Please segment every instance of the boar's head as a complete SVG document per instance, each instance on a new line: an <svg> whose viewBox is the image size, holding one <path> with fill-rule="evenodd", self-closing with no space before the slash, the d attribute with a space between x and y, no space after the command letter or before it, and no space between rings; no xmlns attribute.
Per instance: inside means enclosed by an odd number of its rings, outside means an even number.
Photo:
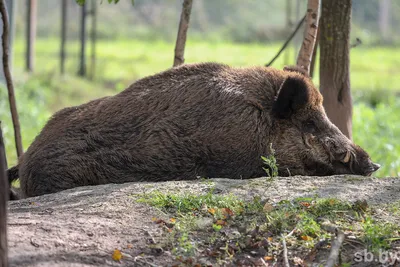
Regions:
<svg viewBox="0 0 400 267"><path fill-rule="evenodd" d="M296 174L305 175L355 174L368 176L379 169L379 164L373 163L367 153L360 147L356 145L343 134L328 118L322 105L323 99L321 94L314 86L309 78L298 73L288 73L288 75L282 84L274 100L271 111L274 135L272 144L275 149L275 154L277 161L280 175L292 175Z"/></svg>

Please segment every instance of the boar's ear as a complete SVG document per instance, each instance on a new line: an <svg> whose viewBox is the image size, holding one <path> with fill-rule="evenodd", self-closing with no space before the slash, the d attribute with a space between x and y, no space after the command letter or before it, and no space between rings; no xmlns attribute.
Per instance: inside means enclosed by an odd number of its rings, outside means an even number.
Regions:
<svg viewBox="0 0 400 267"><path fill-rule="evenodd" d="M305 81L299 77L288 77L283 83L273 104L272 111L273 115L279 118L283 119L288 118L299 109L305 106L309 99L310 90L307 85Z"/></svg>

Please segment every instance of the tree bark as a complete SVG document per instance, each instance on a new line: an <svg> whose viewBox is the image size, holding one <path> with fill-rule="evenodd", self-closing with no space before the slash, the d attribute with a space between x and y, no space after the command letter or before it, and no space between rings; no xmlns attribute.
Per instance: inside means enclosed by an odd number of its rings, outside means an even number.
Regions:
<svg viewBox="0 0 400 267"><path fill-rule="evenodd" d="M380 0L379 3L379 29L384 41L388 40L390 36L390 12L391 0Z"/></svg>
<svg viewBox="0 0 400 267"><path fill-rule="evenodd" d="M174 67L180 65L184 63L184 53L186 40L187 36L187 32L189 25L190 17L192 6L192 0L184 0L181 14L179 26L176 43L175 50L174 61L173 65Z"/></svg>
<svg viewBox="0 0 400 267"><path fill-rule="evenodd" d="M8 180L6 174L6 165L5 148L3 140L2 130L1 125L1 120L0 123L0 266L4 267L8 266L8 259L7 254L8 250L7 241L7 203L9 195L9 189Z"/></svg>
<svg viewBox="0 0 400 267"><path fill-rule="evenodd" d="M333 123L350 139L352 139L352 99L350 89L349 62L351 9L352 4L351 0L323 0L322 4L320 32L320 90L324 98L324 106L328 116Z"/></svg>
<svg viewBox="0 0 400 267"><path fill-rule="evenodd" d="M310 72L310 66L316 41L317 35L319 16L319 12L320 0L309 0L307 6L306 25L304 37L299 53L297 60L297 66L305 70L308 75Z"/></svg>
<svg viewBox="0 0 400 267"><path fill-rule="evenodd" d="M65 49L66 43L67 23L67 13L68 5L67 0L62 0L61 11L61 38L60 57L60 70L61 74L64 74L65 70L65 62L66 54Z"/></svg>
<svg viewBox="0 0 400 267"><path fill-rule="evenodd" d="M310 67L310 77L313 78L314 76L315 69L315 65L317 58L316 58L317 56L319 43L320 33L320 29L317 29L317 34L315 43L312 56Z"/></svg>
<svg viewBox="0 0 400 267"><path fill-rule="evenodd" d="M3 62L3 66L4 74L6 80L8 92L11 113L14 129L15 142L17 153L18 159L23 153L23 151L21 135L19 119L17 109L12 78L12 77L9 65L9 22L7 10L6 5L4 0L0 0L0 12L2 16L3 28L2 42L3 54L2 58Z"/></svg>
<svg viewBox="0 0 400 267"><path fill-rule="evenodd" d="M86 48L86 23L87 7L87 3L85 2L81 7L81 20L80 39L81 43L80 56L80 66L78 74L83 77L86 76L86 54L85 56Z"/></svg>
<svg viewBox="0 0 400 267"><path fill-rule="evenodd" d="M91 19L92 24L91 33L91 68L90 79L94 81L96 69L96 51L97 31L97 0L92 0L91 5L91 13L92 21Z"/></svg>
<svg viewBox="0 0 400 267"><path fill-rule="evenodd" d="M36 32L37 18L37 0L27 0L27 18L26 39L27 43L26 50L26 69L27 71L32 72L34 68L34 52Z"/></svg>

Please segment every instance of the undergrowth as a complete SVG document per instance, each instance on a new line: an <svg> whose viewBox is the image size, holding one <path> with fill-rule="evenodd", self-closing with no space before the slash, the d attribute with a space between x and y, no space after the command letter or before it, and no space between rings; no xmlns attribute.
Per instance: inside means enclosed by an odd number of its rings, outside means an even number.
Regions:
<svg viewBox="0 0 400 267"><path fill-rule="evenodd" d="M316 248L329 250L329 244L334 234L326 230L325 224L328 223L340 229L345 229L347 235L352 235L357 245L373 252L391 248L391 244L399 238L399 226L392 223L382 223L374 219L372 210L366 202L356 202L352 203L334 198L323 198L315 197L286 200L274 203L255 197L249 201L243 200L231 194L227 195L216 194L212 188L207 194L200 195L186 194L167 194L157 191L139 195L139 202L144 203L157 207L170 216L169 220L155 219L155 223L159 224L165 229L166 237L163 247L172 251L179 261L183 262L189 259L194 265L197 261L200 265L207 261L219 264L245 264L245 258L260 259L272 263L277 262L281 259L282 245L282 236L285 237L291 254L291 259L301 259L306 260L306 255Z"/></svg>

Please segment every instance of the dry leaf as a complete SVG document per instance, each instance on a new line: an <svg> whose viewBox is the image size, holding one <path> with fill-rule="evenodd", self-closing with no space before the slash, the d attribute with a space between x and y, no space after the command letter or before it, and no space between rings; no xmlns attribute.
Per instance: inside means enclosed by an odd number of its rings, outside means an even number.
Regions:
<svg viewBox="0 0 400 267"><path fill-rule="evenodd" d="M273 239L272 237L268 237L267 240L271 242Z"/></svg>
<svg viewBox="0 0 400 267"><path fill-rule="evenodd" d="M267 260L271 260L275 259L271 256L266 256L265 255L264 260L269 261Z"/></svg>
<svg viewBox="0 0 400 267"><path fill-rule="evenodd" d="M216 210L213 208L209 208L208 211L210 213L213 215L215 214Z"/></svg>
<svg viewBox="0 0 400 267"><path fill-rule="evenodd" d="M176 219L174 218L170 218L170 222L172 223L176 223Z"/></svg>
<svg viewBox="0 0 400 267"><path fill-rule="evenodd" d="M303 206L308 208L311 204L308 202L301 202L299 203L302 207Z"/></svg>
<svg viewBox="0 0 400 267"><path fill-rule="evenodd" d="M304 235L300 237L302 238L301 239L305 241L313 240L312 239L312 237Z"/></svg>
<svg viewBox="0 0 400 267"><path fill-rule="evenodd" d="M227 224L226 221L221 220L217 220L215 224L218 225L219 225L223 226Z"/></svg>
<svg viewBox="0 0 400 267"><path fill-rule="evenodd" d="M122 254L120 250L116 249L115 249L113 253L112 258L114 261L120 261L122 257Z"/></svg>
<svg viewBox="0 0 400 267"><path fill-rule="evenodd" d="M129 249L133 248L133 245L129 243L127 245L128 250Z"/></svg>
<svg viewBox="0 0 400 267"><path fill-rule="evenodd" d="M156 221L153 221L157 224L166 224L166 222L165 221L161 219L157 219Z"/></svg>
<svg viewBox="0 0 400 267"><path fill-rule="evenodd" d="M234 214L232 210L228 208L222 208L221 210L222 214L230 216L233 216Z"/></svg>

